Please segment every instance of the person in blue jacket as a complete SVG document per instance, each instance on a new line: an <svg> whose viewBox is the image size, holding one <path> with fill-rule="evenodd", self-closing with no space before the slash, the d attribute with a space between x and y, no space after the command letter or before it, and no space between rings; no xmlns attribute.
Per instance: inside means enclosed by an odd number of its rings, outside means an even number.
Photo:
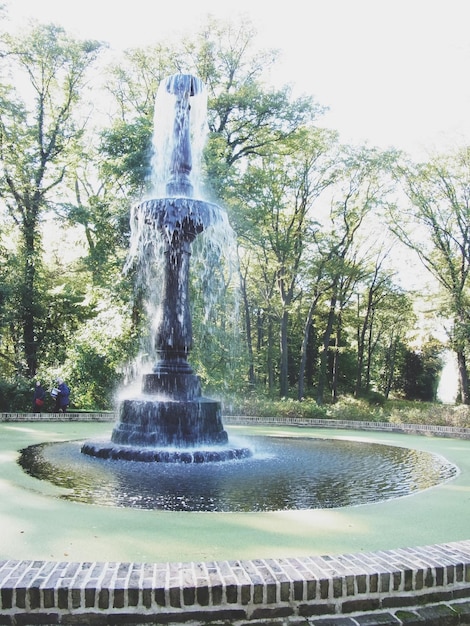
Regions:
<svg viewBox="0 0 470 626"><path fill-rule="evenodd" d="M60 378L56 380L58 393L56 397L56 406L55 408L56 412L60 412L65 413L70 403L70 389L64 381Z"/></svg>

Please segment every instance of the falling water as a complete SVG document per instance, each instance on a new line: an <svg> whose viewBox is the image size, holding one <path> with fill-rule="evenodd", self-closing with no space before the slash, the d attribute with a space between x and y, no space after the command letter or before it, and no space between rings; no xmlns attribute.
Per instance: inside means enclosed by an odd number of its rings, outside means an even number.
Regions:
<svg viewBox="0 0 470 626"><path fill-rule="evenodd" d="M163 258L167 237L171 238L172 232L163 233L157 222L147 219L145 206L140 202L131 207L129 252L124 267L124 273L134 271L135 290L140 300L143 296L146 316L148 323L148 332L141 340L141 349L136 361L129 365L127 380L135 379L152 366L156 358L155 341L156 330L160 324L162 312ZM227 311L232 327L236 329L238 316L237 270L238 260L235 234L229 222L226 210L213 204L218 214L192 244L191 265L198 268L191 276L191 283L195 292L203 294L204 321L209 324L214 308L227 291L229 284L231 301ZM168 196L168 181L171 177L171 165L175 142L172 121L175 115L174 97L169 86L176 79L172 76L162 81L157 92L154 113L154 130L152 141L153 148L150 198L164 198ZM208 131L207 116L207 91L202 82L198 81L195 95L191 97L190 134L192 156L189 177L192 189L191 198L204 200L202 166L204 148L206 144Z"/></svg>
<svg viewBox="0 0 470 626"><path fill-rule="evenodd" d="M154 111L154 130L152 142L153 149L151 183L151 197L167 197L167 183L171 176L171 164L175 146L175 135L171 122L175 115L174 110L175 106L172 85L178 77L172 76L162 81L157 92ZM204 199L201 187L202 179L201 167L203 160L202 155L206 143L208 130L207 117L207 92L203 83L195 78L196 84L195 92L191 99L191 114L189 118L189 130L192 156L189 176L193 189L192 198Z"/></svg>

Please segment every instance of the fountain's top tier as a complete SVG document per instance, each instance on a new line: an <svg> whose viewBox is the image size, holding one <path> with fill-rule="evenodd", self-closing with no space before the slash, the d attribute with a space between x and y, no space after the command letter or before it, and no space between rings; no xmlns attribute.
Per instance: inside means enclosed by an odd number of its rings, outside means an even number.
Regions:
<svg viewBox="0 0 470 626"><path fill-rule="evenodd" d="M166 78L166 88L167 92L178 97L185 96L194 96L203 92L204 86L202 81L198 78L192 75L186 74L176 74Z"/></svg>
<svg viewBox="0 0 470 626"><path fill-rule="evenodd" d="M189 102L190 98L204 92L204 85L200 79L188 74L177 74L166 78L163 84L165 92L173 98L174 102L172 113L173 119L169 144L171 152L168 172L169 176L166 182L166 191L169 196L178 196L193 197L193 186L190 179L191 172L193 167L191 137L191 106Z"/></svg>
<svg viewBox="0 0 470 626"><path fill-rule="evenodd" d="M201 154L202 137L198 137L196 132L192 133L193 125L201 134L206 128L196 114L196 123L192 118L200 106L191 106L190 101L194 96L205 95L205 86L199 78L189 74L176 74L166 78L162 83L157 94L157 103L161 97L167 108L157 109L161 115L156 116L156 122L165 127L165 131L158 136L159 141L154 143L155 152L164 156L160 164L165 184L166 195L143 201L134 207L134 218L139 222L153 225L166 236L169 242L180 240L191 240L209 226L223 222L223 214L220 208L216 205L194 197L192 183L190 177L193 167L193 143L196 135L196 156ZM206 120L206 102L203 98L204 109L202 119ZM199 101L197 97L192 100L193 104Z"/></svg>

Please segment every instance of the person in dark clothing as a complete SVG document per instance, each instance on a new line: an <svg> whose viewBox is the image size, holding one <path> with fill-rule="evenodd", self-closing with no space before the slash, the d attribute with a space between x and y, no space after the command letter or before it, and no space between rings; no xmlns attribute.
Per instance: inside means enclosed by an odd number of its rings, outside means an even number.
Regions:
<svg viewBox="0 0 470 626"><path fill-rule="evenodd" d="M36 381L36 384L33 397L33 412L40 413L44 404L46 393L40 382L41 381Z"/></svg>
<svg viewBox="0 0 470 626"><path fill-rule="evenodd" d="M56 398L56 404L55 408L56 412L60 412L65 413L70 403L70 389L64 381L59 377L56 382L57 382L57 388L58 392Z"/></svg>

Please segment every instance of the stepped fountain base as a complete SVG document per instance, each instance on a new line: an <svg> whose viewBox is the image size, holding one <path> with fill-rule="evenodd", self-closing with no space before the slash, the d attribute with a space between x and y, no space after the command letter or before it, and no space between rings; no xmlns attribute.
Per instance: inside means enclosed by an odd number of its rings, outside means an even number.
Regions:
<svg viewBox="0 0 470 626"><path fill-rule="evenodd" d="M234 461L251 457L252 453L249 448L217 447L175 449L168 448L124 446L114 445L108 441L98 442L88 441L81 447L81 452L89 456L104 459L141 462L146 463L170 463L195 464Z"/></svg>
<svg viewBox="0 0 470 626"><path fill-rule="evenodd" d="M221 416L220 403L203 397L176 400L163 398L156 400L150 396L143 396L138 399L127 399L121 403L119 411L119 420L114 428L111 439L114 444L150 447L176 447L180 448L219 445L225 445L228 441L228 436L223 427Z"/></svg>
<svg viewBox="0 0 470 626"><path fill-rule="evenodd" d="M152 463L201 463L237 460L250 457L252 453L249 448L239 448L228 445L228 436L222 424L220 403L200 396L195 398L182 398L184 385L179 390L180 399L162 398L156 400L155 395L145 394L138 398L124 400L119 407L119 418L112 432L111 440L103 441L86 441L80 451L87 455L105 459L133 461ZM150 375L144 378L144 391L151 391L155 385L156 375ZM168 386L168 376L158 376L161 387ZM197 376L185 378L194 378L196 389L199 385ZM181 383L181 379L173 378L173 384Z"/></svg>

